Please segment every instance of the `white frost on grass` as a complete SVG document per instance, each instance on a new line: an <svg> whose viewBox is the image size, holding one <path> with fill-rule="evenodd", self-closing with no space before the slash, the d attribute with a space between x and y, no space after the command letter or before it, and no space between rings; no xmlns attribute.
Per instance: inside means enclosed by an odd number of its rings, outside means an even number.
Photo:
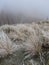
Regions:
<svg viewBox="0 0 49 65"><path fill-rule="evenodd" d="M47 32L45 30L47 30L48 27L49 27L46 22L45 24L38 24L33 22L32 24L18 24L14 26L14 25L4 25L0 27L0 56L3 56L3 55L8 55L8 54L11 54L22 47L23 47L24 44L25 48L27 51L30 51L31 53L36 54L38 52L38 53L41 52L41 47L42 47L42 44L46 44L46 42L47 42L47 45L49 41L49 28ZM45 27L45 26L47 26ZM43 39L44 38L44 40ZM44 40L46 40L44 41ZM45 42L46 41L46 42ZM47 42L48 41L48 42Z"/></svg>
<svg viewBox="0 0 49 65"><path fill-rule="evenodd" d="M0 31L0 57L3 57L9 55L7 54L11 54L22 47L22 44L21 46L17 45L16 44L11 42L11 41L6 34L2 31Z"/></svg>

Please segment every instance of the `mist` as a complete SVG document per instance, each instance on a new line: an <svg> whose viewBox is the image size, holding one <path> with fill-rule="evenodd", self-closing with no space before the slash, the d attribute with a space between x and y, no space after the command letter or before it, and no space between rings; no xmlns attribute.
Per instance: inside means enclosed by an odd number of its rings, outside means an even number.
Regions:
<svg viewBox="0 0 49 65"><path fill-rule="evenodd" d="M15 15L20 13L20 15L23 14L27 17L27 16L30 17L38 19L45 19L49 18L49 0L0 0L0 12L4 11L5 12L11 13ZM22 18L23 18L23 17L22 16Z"/></svg>

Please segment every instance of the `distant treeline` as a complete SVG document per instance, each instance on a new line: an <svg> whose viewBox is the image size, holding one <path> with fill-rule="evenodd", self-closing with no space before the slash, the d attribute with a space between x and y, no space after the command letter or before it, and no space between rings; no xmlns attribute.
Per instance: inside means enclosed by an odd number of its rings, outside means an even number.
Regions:
<svg viewBox="0 0 49 65"><path fill-rule="evenodd" d="M0 15L0 25L8 24L12 24L23 23L30 23L34 21L40 21L40 19L37 19L36 17L36 19L25 15L21 13L16 14L6 13L8 12L4 13L6 12L1 12Z"/></svg>

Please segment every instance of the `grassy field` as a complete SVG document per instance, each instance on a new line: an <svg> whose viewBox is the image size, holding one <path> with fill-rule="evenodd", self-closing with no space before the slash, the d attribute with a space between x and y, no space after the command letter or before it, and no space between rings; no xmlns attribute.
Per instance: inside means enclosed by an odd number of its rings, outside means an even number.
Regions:
<svg viewBox="0 0 49 65"><path fill-rule="evenodd" d="M6 25L8 24L0 26L0 65L49 65L49 21L48 20L46 21L35 22L22 24L20 23L21 24L10 25Z"/></svg>

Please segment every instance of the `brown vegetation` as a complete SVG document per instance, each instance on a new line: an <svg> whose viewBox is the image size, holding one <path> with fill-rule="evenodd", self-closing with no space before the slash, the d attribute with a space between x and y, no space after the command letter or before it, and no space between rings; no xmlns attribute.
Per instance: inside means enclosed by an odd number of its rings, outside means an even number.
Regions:
<svg viewBox="0 0 49 65"><path fill-rule="evenodd" d="M25 64L26 65L25 63L27 62L27 65L29 64L32 65L33 63L33 58L37 59L38 57L38 61L37 64L33 64L36 65L38 64L39 65L41 65L39 64L43 65L41 64L46 65L46 64L49 65L47 64L49 60L49 58L47 61L47 54L49 54L49 21L45 21L35 22L28 24L30 23L22 24L23 23L19 24L14 24L13 23L14 23L17 21L14 22L13 18L9 17L11 16L6 16L2 17L1 15L0 19L1 17L0 21L1 19L0 24L1 25L2 25L1 27L0 25L0 61L1 59L0 65L4 65L2 64L7 65L14 65L12 64L17 65L21 65ZM20 22L22 20L18 18L17 22L18 21ZM9 25L7 24L11 24L11 22L13 25ZM4 25L1 24L6 24ZM29 58L29 62L28 60Z"/></svg>

